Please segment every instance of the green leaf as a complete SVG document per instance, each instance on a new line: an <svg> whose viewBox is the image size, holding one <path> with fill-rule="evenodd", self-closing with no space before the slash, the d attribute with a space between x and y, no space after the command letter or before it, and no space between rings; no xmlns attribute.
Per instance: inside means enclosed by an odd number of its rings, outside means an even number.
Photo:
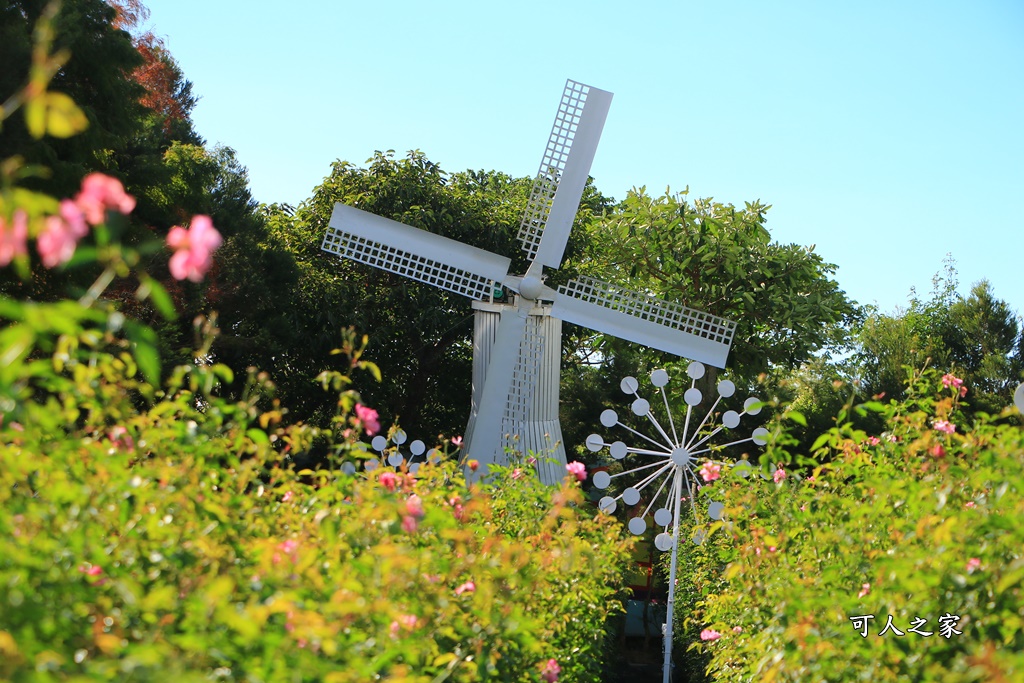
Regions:
<svg viewBox="0 0 1024 683"><path fill-rule="evenodd" d="M0 332L0 368L6 368L21 361L31 350L36 337L34 331L26 325L15 325Z"/></svg>
<svg viewBox="0 0 1024 683"><path fill-rule="evenodd" d="M159 385L161 367L159 355L157 348L157 336L151 328L129 320L124 323L125 334L133 346L133 354L140 369L146 381L154 387Z"/></svg>
<svg viewBox="0 0 1024 683"><path fill-rule="evenodd" d="M266 434L261 430L256 428L252 428L246 431L246 436L254 442L261 445L265 445L269 444L269 440Z"/></svg>
<svg viewBox="0 0 1024 683"><path fill-rule="evenodd" d="M211 366L210 370L212 374L228 384L234 383L234 371L227 365L218 363Z"/></svg>
<svg viewBox="0 0 1024 683"><path fill-rule="evenodd" d="M30 100L25 107L25 113L26 125L32 137L38 139L48 134L54 137L63 138L70 137L85 130L88 126L88 120L83 112L67 94L55 92L47 92Z"/></svg>
<svg viewBox="0 0 1024 683"><path fill-rule="evenodd" d="M15 300L0 297L0 318L4 318L10 320L19 321L24 319L25 309L25 304Z"/></svg>
<svg viewBox="0 0 1024 683"><path fill-rule="evenodd" d="M149 299L153 304L161 315L167 320L173 320L178 316L170 297L163 286L158 282L148 275L141 276L141 283L136 293L136 297L140 300L144 300Z"/></svg>
<svg viewBox="0 0 1024 683"><path fill-rule="evenodd" d="M72 268L85 264L94 262L97 260L98 250L94 247L82 247L77 248L71 260L67 263L66 268Z"/></svg>
<svg viewBox="0 0 1024 683"><path fill-rule="evenodd" d="M786 417L796 423L802 426L807 426L807 421L804 415L800 411L794 410L790 410L785 413Z"/></svg>
<svg viewBox="0 0 1024 683"><path fill-rule="evenodd" d="M161 610L170 610L175 606L177 593L174 587L170 585L162 585L151 589L141 601L141 606L143 610L153 612Z"/></svg>

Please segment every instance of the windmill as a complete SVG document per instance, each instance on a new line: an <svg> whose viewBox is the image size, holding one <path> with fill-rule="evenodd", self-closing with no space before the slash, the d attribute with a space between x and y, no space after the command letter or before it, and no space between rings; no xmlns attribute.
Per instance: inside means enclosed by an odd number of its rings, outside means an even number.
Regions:
<svg viewBox="0 0 1024 683"><path fill-rule="evenodd" d="M555 290L545 285L545 268L558 269L590 170L613 94L569 80L566 84L551 133L517 236L531 263L524 275L509 274L511 259L339 203L335 205L322 249L338 256L387 270L473 299L476 312L471 413L465 436L466 454L481 465L475 476L484 476L490 464L505 464L505 446L513 442L517 450L552 454L551 461L539 463L540 480L553 484L564 476L565 455L557 416L558 402L561 320L600 332L724 368L736 323L645 294L587 277L572 280ZM497 284L515 293L507 304L493 303Z"/></svg>

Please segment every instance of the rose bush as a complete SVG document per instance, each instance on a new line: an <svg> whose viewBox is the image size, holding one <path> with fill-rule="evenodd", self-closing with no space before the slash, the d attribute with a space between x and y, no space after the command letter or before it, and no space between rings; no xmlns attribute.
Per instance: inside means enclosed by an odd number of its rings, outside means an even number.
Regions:
<svg viewBox="0 0 1024 683"><path fill-rule="evenodd" d="M124 421L126 434L112 429L48 436L28 424L4 424L0 452L0 675L4 680L165 680L206 679L284 681L300 671L303 680L538 680L555 659L565 680L588 680L601 663L603 621L620 607L611 598L629 552L612 520L584 515L580 490L573 480L552 491L530 476L498 482L500 490L467 489L455 465L421 467L416 477L407 472L355 475L287 469L262 430L231 421L214 424L195 413L188 401L165 402ZM517 506L514 520L501 513L497 490L506 501L517 498L537 503ZM269 434L286 443L298 435L282 431ZM220 410L213 396L208 410Z"/></svg>
<svg viewBox="0 0 1024 683"><path fill-rule="evenodd" d="M714 681L1012 681L1024 678L1024 456L1024 431L998 416L982 416L976 424L966 424L960 407L965 395L960 384L929 370L913 376L908 400L898 404L868 403L858 409L880 411L886 431L872 436L843 423L818 439L813 459L800 458L779 477L773 463L791 461L781 430L762 458L763 476L741 477L734 471L716 483L715 498L726 503L726 519L712 526L713 533L705 546L684 551L691 570L684 592L692 610L680 610L680 646L701 657Z"/></svg>

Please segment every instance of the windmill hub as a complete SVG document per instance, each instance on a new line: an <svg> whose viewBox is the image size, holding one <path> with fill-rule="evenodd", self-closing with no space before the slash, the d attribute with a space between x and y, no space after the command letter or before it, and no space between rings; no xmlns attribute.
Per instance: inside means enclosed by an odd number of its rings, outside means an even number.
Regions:
<svg viewBox="0 0 1024 683"><path fill-rule="evenodd" d="M680 467L685 467L691 462L692 458L688 450L684 447L678 446L671 452L671 458L674 464Z"/></svg>
<svg viewBox="0 0 1024 683"><path fill-rule="evenodd" d="M543 291L543 285L540 279L535 276L529 275L524 277L520 285L520 294L525 298L531 301L536 301Z"/></svg>

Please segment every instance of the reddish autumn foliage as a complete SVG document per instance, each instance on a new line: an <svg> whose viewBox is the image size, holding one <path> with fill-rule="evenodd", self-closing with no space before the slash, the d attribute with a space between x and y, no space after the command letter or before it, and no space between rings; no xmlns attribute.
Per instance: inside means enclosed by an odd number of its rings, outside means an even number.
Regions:
<svg viewBox="0 0 1024 683"><path fill-rule="evenodd" d="M146 90L140 103L163 117L165 131L170 133L174 123L187 121L196 101L191 94L191 83L184 79L182 72L161 39L150 31L140 32L140 27L149 17L149 11L140 0L107 0L116 13L113 25L132 34L132 41L143 60L143 64L134 70L132 77Z"/></svg>
<svg viewBox="0 0 1024 683"><path fill-rule="evenodd" d="M116 28L130 31L137 27L149 17L149 11L140 0L107 0L108 4L115 10L116 15L112 25Z"/></svg>
<svg viewBox="0 0 1024 683"><path fill-rule="evenodd" d="M136 39L136 46L145 63L134 71L133 76L147 91L141 99L142 104L165 117L165 127L174 122L186 120L196 100L190 94L191 84L184 80L180 70L161 40L148 31Z"/></svg>

